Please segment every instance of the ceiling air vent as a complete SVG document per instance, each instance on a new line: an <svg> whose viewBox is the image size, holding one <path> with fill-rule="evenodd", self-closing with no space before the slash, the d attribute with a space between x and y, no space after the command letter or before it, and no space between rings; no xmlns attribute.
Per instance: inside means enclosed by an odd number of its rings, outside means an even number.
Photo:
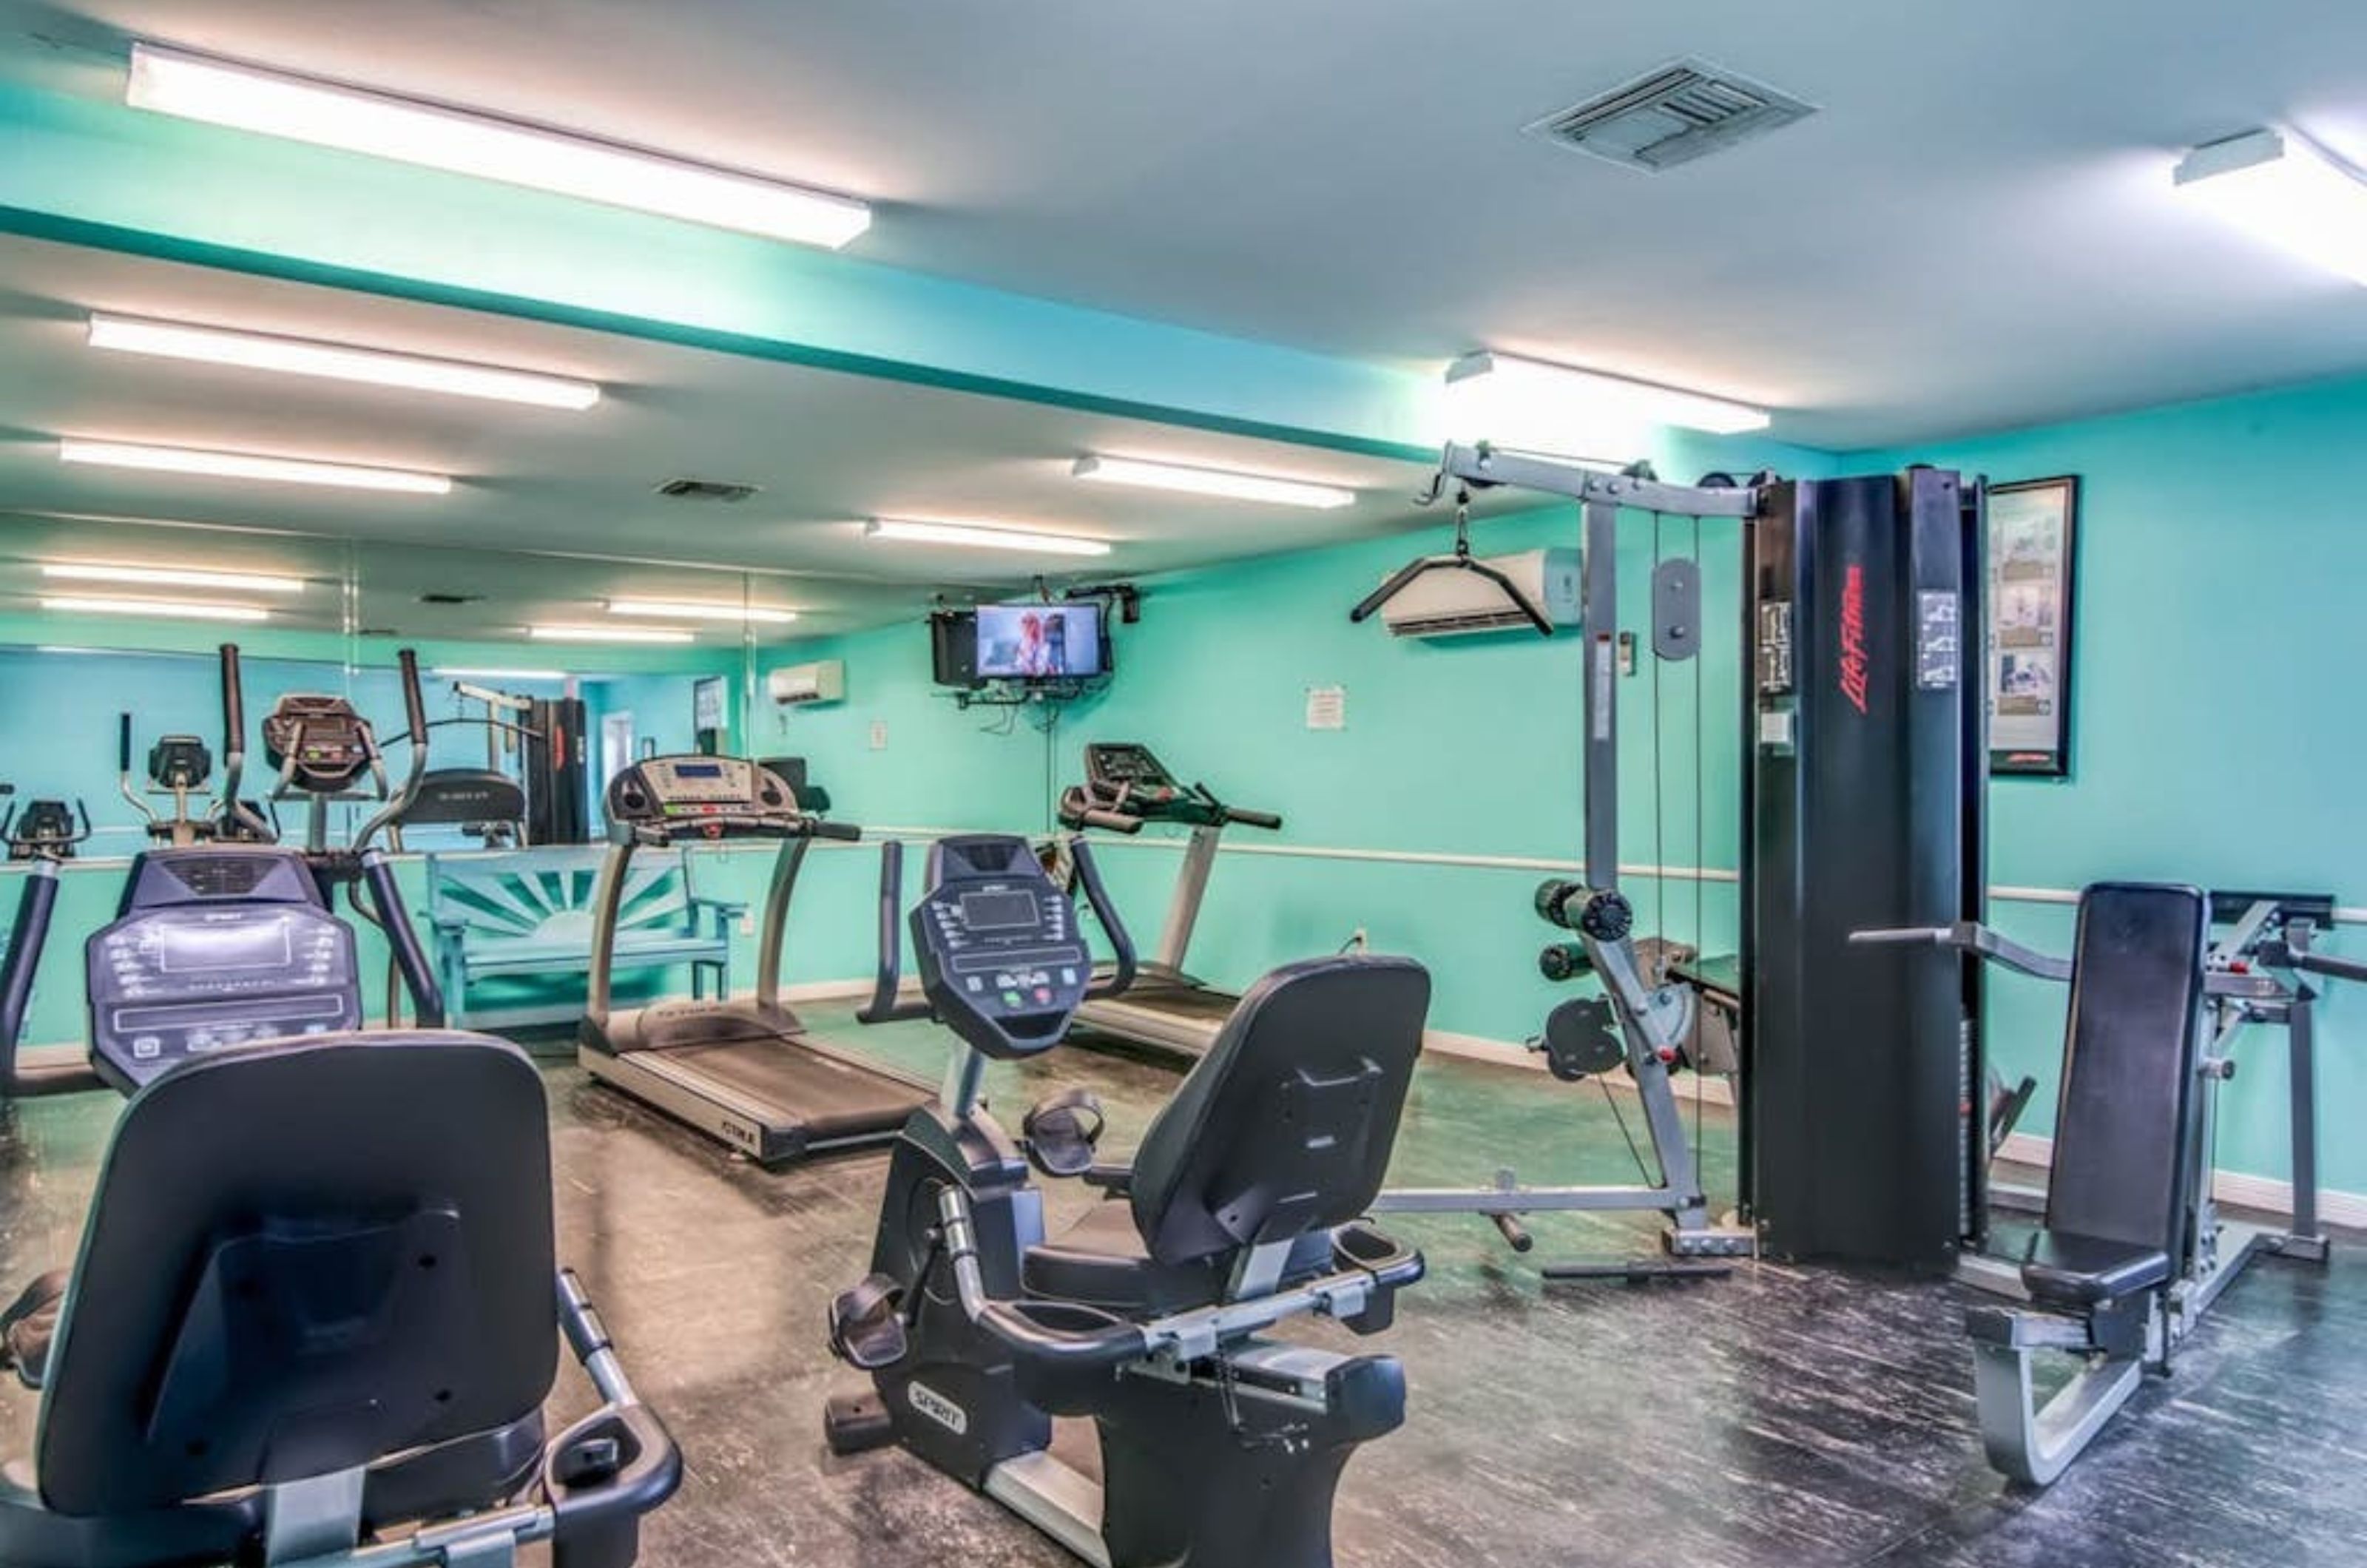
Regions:
<svg viewBox="0 0 2367 1568"><path fill-rule="evenodd" d="M1528 125L1527 132L1595 157L1648 173L1658 173L1784 127L1817 111L1814 107L1766 85L1696 59L1683 58L1612 91Z"/></svg>
<svg viewBox="0 0 2367 1568"><path fill-rule="evenodd" d="M484 595L458 593L444 592L428 592L418 595L418 602L424 604L438 606L459 606L480 602Z"/></svg>
<svg viewBox="0 0 2367 1568"><path fill-rule="evenodd" d="M698 502L740 502L757 493L760 487L751 484L725 482L685 478L668 481L657 487L657 494L672 499Z"/></svg>

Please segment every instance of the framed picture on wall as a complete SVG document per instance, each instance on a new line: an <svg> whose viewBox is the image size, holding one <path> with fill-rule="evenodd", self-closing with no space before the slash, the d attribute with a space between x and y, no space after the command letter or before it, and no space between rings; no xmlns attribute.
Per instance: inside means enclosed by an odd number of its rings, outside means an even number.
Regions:
<svg viewBox="0 0 2367 1568"><path fill-rule="evenodd" d="M726 728L725 715L728 683L723 676L696 678L692 690L694 709L693 728L695 732L710 732L719 739Z"/></svg>
<svg viewBox="0 0 2367 1568"><path fill-rule="evenodd" d="M1992 774L2065 778L2069 773L2075 558L2079 480L2068 476L1990 486L1988 496L1988 666Z"/></svg>

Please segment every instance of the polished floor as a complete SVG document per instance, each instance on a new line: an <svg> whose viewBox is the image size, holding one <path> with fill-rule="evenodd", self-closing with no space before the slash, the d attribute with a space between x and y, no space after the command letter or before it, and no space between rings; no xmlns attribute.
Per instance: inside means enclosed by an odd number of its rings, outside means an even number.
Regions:
<svg viewBox="0 0 2367 1568"><path fill-rule="evenodd" d="M1478 1220L1398 1217L1391 1226L1426 1249L1432 1277L1405 1294L1388 1347L1406 1360L1412 1393L1408 1426L1362 1452L1342 1483L1337 1531L1344 1568L1691 1564L2160 1565L2367 1563L2367 1253L2340 1247L2330 1271L2271 1261L2237 1285L2190 1345L2172 1379L2152 1384L2071 1474L2043 1496L2010 1493L1978 1454L1957 1290L1760 1264L1716 1283L1546 1286ZM1057 1565L1069 1559L999 1508L895 1452L834 1461L819 1436L824 1397L851 1384L823 1348L824 1303L864 1271L883 1156L866 1155L770 1175L588 1082L570 1063L549 1063L563 1254L586 1278L644 1394L675 1428L689 1461L684 1492L647 1529L642 1562L682 1568ZM1623 1180L1634 1167L1604 1098L1536 1075L1441 1060L1426 1066L1399 1152L1398 1179L1424 1185L1486 1177L1510 1160L1526 1179ZM0 1122L0 1281L69 1259L116 1101L89 1095L15 1107ZM1111 1109L1110 1148L1127 1146L1175 1081L1162 1066L1071 1050L991 1078L1009 1116L1057 1082L1090 1084ZM1540 1220L1536 1258L1619 1255L1648 1240L1625 1222ZM815 1010L825 1029L934 1073L945 1048L925 1027L855 1032L840 1010ZM33 1403L0 1396L0 1450L26 1451ZM1731 1190L1731 1134L1714 1113L1704 1133L1713 1187ZM1090 1194L1055 1189L1055 1222Z"/></svg>

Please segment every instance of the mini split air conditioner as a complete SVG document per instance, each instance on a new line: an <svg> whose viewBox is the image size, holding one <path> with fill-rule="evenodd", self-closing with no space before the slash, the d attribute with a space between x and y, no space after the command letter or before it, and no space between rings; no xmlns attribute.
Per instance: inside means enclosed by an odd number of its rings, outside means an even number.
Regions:
<svg viewBox="0 0 2367 1568"><path fill-rule="evenodd" d="M783 706L843 700L844 694L844 661L835 660L775 669L767 673L766 689L773 703Z"/></svg>
<svg viewBox="0 0 2367 1568"><path fill-rule="evenodd" d="M1390 634L1400 637L1433 637L1512 629L1534 629L1530 621L1498 585L1477 571L1449 569L1428 571L1410 582L1382 608L1382 618ZM1557 626L1577 626L1580 618L1580 551L1568 547L1538 549L1479 559L1504 575Z"/></svg>

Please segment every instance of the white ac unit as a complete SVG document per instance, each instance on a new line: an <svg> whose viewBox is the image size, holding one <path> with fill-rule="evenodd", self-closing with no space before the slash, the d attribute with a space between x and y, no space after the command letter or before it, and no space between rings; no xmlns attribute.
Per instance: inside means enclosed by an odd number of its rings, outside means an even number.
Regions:
<svg viewBox="0 0 2367 1568"><path fill-rule="evenodd" d="M772 670L766 677L767 691L773 702L781 706L843 700L844 694L844 671L843 660L832 660Z"/></svg>
<svg viewBox="0 0 2367 1568"><path fill-rule="evenodd" d="M1392 636L1432 637L1533 627L1533 624L1498 584L1477 571L1443 566L1418 575L1383 606L1382 618ZM1580 552L1574 547L1537 549L1474 560L1502 573L1556 626L1573 626L1580 623L1581 600Z"/></svg>

